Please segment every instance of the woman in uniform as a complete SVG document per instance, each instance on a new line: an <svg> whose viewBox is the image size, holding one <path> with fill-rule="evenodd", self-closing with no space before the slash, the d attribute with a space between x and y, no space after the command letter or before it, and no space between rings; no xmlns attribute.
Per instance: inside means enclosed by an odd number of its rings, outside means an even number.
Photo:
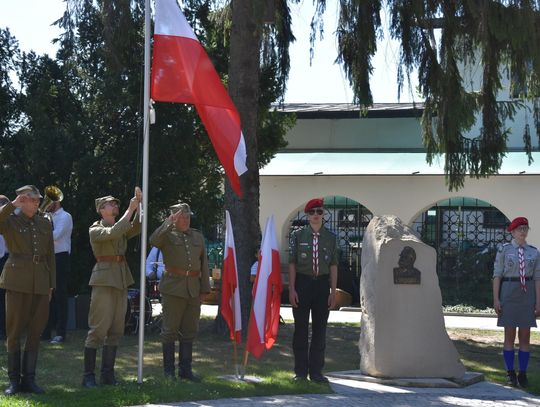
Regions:
<svg viewBox="0 0 540 407"><path fill-rule="evenodd" d="M494 308L498 316L498 326L504 327L504 340L503 355L507 373L507 383L513 386L527 387L528 381L526 373L530 355L530 327L536 327L536 316L540 316L540 253L536 248L526 243L529 227L528 220L522 216L514 219L508 227L508 231L512 233L512 241L504 245L499 249L495 259L493 279L493 290ZM514 345L517 331L518 332L519 348L518 356L519 366L519 372L517 376L514 367L515 352Z"/></svg>

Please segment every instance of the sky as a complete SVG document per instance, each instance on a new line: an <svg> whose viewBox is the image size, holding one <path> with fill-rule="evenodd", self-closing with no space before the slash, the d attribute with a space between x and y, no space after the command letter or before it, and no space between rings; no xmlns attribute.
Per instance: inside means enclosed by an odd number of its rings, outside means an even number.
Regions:
<svg viewBox="0 0 540 407"><path fill-rule="evenodd" d="M337 24L338 1L329 1L325 15L325 38L316 42L314 58L310 65L309 46L309 26L314 9L312 0L304 0L290 8L293 18L293 32L297 40L290 48L291 68L285 98L285 103L352 103L353 94L343 71L334 61L337 57L337 41L334 35ZM19 42L20 48L25 51L33 50L39 54L46 53L54 57L57 47L50 42L61 32L52 23L63 15L65 7L63 0L0 0L0 28L8 27ZM398 49L395 43L387 39L378 43L378 52L373 62L375 71L371 79L372 92L376 103L394 103L398 101L396 78L396 63L398 56ZM400 102L413 102L413 93L407 90L401 95ZM383 26L387 24L383 15ZM414 100L419 101L419 97L415 95Z"/></svg>

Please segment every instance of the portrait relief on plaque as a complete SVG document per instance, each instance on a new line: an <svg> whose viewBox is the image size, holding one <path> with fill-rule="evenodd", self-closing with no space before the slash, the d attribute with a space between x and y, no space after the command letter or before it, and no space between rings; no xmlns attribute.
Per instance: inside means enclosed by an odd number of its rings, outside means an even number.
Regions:
<svg viewBox="0 0 540 407"><path fill-rule="evenodd" d="M416 259L416 254L415 250L411 247L405 246L399 256L398 267L393 268L394 280L394 284L421 284L421 272L413 266Z"/></svg>

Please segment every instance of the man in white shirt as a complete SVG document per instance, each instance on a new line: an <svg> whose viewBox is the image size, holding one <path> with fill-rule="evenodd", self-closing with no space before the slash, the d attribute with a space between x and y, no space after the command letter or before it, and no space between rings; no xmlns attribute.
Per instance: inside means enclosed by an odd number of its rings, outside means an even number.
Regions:
<svg viewBox="0 0 540 407"><path fill-rule="evenodd" d="M47 211L51 214L56 264L56 285L50 305L50 315L48 325L42 337L47 338L51 336L51 331L54 325L56 335L52 338L51 343L56 344L64 342L66 337L67 313L67 284L71 268L70 258L71 246L71 237L73 226L72 216L63 209L60 202L53 202Z"/></svg>

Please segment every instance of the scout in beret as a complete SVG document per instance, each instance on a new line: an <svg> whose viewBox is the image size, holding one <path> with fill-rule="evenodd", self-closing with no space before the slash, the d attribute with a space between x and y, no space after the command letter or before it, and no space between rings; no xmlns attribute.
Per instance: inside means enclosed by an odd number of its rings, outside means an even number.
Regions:
<svg viewBox="0 0 540 407"><path fill-rule="evenodd" d="M110 385L117 384L114 371L117 348L120 340L124 333L125 323L125 317L127 310L127 289L134 281L125 258L128 239L135 237L140 233L141 226L137 212L143 194L139 187L135 187L134 196L130 200L128 208L118 221L120 200L110 195L95 199L96 210L102 218L90 226L89 231L90 242L96 261L89 283L92 288L91 300L88 319L90 328L85 342L84 357L84 370L82 384L86 388L96 387L95 372L95 366L97 349L103 345L102 353L101 384Z"/></svg>
<svg viewBox="0 0 540 407"><path fill-rule="evenodd" d="M193 343L198 333L201 304L210 291L209 270L204 237L201 232L190 227L190 221L192 213L190 207L187 203L180 202L174 204L169 207L171 214L165 222L153 232L150 238L150 244L162 251L165 269L159 284L159 290L162 296L162 305L163 313L161 337L162 344L164 373L166 377L175 377L175 341L179 338L179 367L178 376L182 379L197 382L201 379L192 372L192 351Z"/></svg>
<svg viewBox="0 0 540 407"><path fill-rule="evenodd" d="M335 307L336 299L338 252L336 236L323 226L324 202L322 198L315 198L308 201L304 208L308 218L309 224L294 232L291 237L291 244L289 250L289 300L292 307L295 324L293 343L295 381L304 381L309 376L312 381L320 383L327 383L328 379L322 374L325 356L325 332L330 309ZM308 343L309 333L309 322L310 312L313 321L317 321L312 326L311 344Z"/></svg>
<svg viewBox="0 0 540 407"><path fill-rule="evenodd" d="M507 384L514 386L518 384L522 387L528 387L527 369L530 356L530 329L537 326L536 317L540 316L540 299L536 298L536 294L540 289L540 254L536 248L527 244L526 240L529 229L529 223L526 217L517 217L510 224L507 229L512 235L512 241L504 245L498 250L495 261L493 276L493 294L494 308L498 316L498 326L504 327L504 335L503 356L507 372ZM517 375L514 367L515 357L514 344L518 329L519 347L518 353L519 371Z"/></svg>
<svg viewBox="0 0 540 407"><path fill-rule="evenodd" d="M9 386L5 391L6 395L10 396L19 392L44 393L43 389L36 384L35 379L40 337L48 321L50 297L56 283L56 267L51 223L42 216L36 216L42 195L34 185L26 185L17 189L15 201L0 204L0 233L4 237L9 254L0 278L0 287L6 290L6 311L7 351ZM21 341L26 336L24 352L21 356ZM14 212L17 207L21 212Z"/></svg>

